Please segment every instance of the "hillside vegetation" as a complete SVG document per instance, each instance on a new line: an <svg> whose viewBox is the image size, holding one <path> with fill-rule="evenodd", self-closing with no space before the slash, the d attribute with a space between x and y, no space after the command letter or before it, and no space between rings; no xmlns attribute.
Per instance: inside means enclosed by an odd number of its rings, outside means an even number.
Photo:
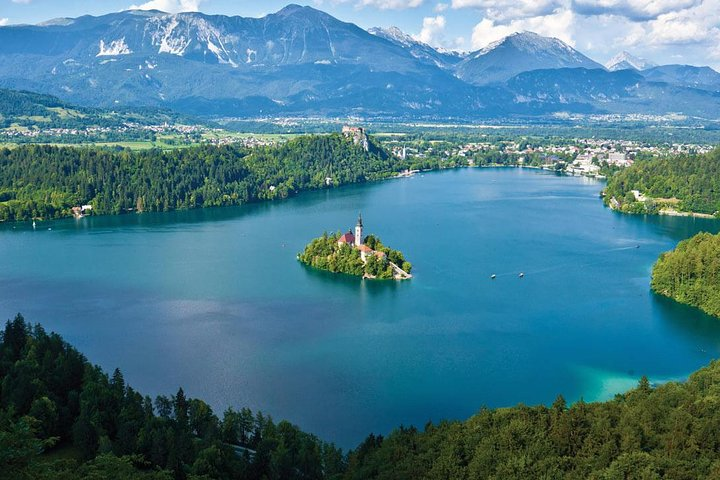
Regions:
<svg viewBox="0 0 720 480"><path fill-rule="evenodd" d="M709 214L715 214L720 211L720 149L716 149L708 154L683 156L640 160L610 178L605 193L607 203L613 198L619 202L621 211L631 213L656 213L667 203L682 211ZM652 199L645 202L638 202L631 190L637 190Z"/></svg>
<svg viewBox="0 0 720 480"><path fill-rule="evenodd" d="M72 206L91 204L96 214L115 214L133 211L160 211L241 204L255 200L283 198L302 190L359 182L386 177L403 167L371 141L369 152L339 134L334 135L301 137L278 146L247 148L239 146L202 146L168 151L154 150L138 151L32 145L0 150L0 220L24 220L32 218L57 218L71 215Z"/></svg>
<svg viewBox="0 0 720 480"><path fill-rule="evenodd" d="M680 242L675 250L662 254L653 269L651 286L655 292L674 299L679 302L697 307L709 314L720 317L720 235L712 235L708 233L701 233L691 238Z"/></svg>
<svg viewBox="0 0 720 480"><path fill-rule="evenodd" d="M175 122L189 119L185 116L155 108L135 108L103 109L78 106L62 100L54 96L27 91L4 89L0 88L0 129L11 127L46 128L65 128L110 127L122 125L128 122L140 124L161 124L165 122Z"/></svg>
<svg viewBox="0 0 720 480"><path fill-rule="evenodd" d="M41 326L30 326L20 315L7 323L0 337L0 480L141 479L155 480L186 479L334 479L346 469L341 451L285 421L276 423L269 417L245 408L238 411L228 408L220 419L204 401L186 397L181 388L172 396L159 396L153 400L127 385L119 369L110 376L87 361L85 357L55 334L48 334Z"/></svg>
<svg viewBox="0 0 720 480"><path fill-rule="evenodd" d="M287 422L274 423L269 417L243 409L228 409L220 420L205 401L187 398L181 388L173 397L159 396L154 401L126 384L119 370L108 376L55 334L48 334L39 326L31 326L19 315L0 333L0 479L248 479L385 479L389 480L474 479L683 479L720 478L720 362L714 362L682 383L672 382L654 388L643 376L637 388L606 403L578 402L569 407L560 395L552 406L519 406L492 410L484 408L468 420L425 424L424 430L402 426L385 437L371 435L347 455Z"/></svg>

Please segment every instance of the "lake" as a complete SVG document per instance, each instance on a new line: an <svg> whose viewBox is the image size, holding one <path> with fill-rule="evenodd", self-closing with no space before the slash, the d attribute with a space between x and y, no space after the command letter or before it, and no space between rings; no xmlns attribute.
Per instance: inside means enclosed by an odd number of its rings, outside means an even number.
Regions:
<svg viewBox="0 0 720 480"><path fill-rule="evenodd" d="M227 406L257 408L347 448L355 446L370 432L385 434L399 424L423 426L428 420L466 419L483 406L551 403L560 392L570 401L606 399L634 385L643 373L656 382L681 379L719 355L720 321L652 294L649 289L650 270L659 253L699 231L719 232L720 222L690 218L625 216L606 209L598 197L602 182L526 169L459 169L376 183L305 193L289 200L228 208L40 222L36 231L27 223L0 226L0 318L9 319L18 312L60 334L108 372L119 366L128 382L145 394L174 394L181 385L189 396L206 399L220 415ZM412 281L378 282L310 270L295 259L306 243L324 231L348 230L355 222L362 211L366 233L377 233L386 245L402 250L414 266Z"/></svg>

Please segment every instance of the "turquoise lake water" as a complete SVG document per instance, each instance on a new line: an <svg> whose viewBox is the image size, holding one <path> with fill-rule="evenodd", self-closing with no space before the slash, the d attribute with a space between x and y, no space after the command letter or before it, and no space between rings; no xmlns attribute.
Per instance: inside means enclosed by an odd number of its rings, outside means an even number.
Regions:
<svg viewBox="0 0 720 480"><path fill-rule="evenodd" d="M719 232L720 222L687 218L622 216L607 209L597 197L603 185L593 180L522 169L462 169L328 191L308 192L290 200L242 207L43 222L34 231L29 224L0 226L0 319L19 313L59 333L107 371L120 367L129 383L146 394L173 394L181 384L188 395L206 399L219 414L226 406L260 408L277 419L286 418L325 439L352 448L370 432L385 434L399 424L423 426L427 420L465 419L484 406L551 403L560 392L569 400L607 398L634 385L643 373L655 381L681 379L719 355L720 321L653 295L648 288L651 267L659 253L701 230ZM414 266L415 279L400 283L380 283L309 270L294 258L309 240L323 232L353 227L361 210L367 233L377 233L386 244L402 250Z"/></svg>

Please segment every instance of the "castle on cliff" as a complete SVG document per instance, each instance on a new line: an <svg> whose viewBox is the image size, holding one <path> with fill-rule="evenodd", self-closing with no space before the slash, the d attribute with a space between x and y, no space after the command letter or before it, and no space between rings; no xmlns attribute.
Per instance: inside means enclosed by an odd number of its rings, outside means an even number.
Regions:
<svg viewBox="0 0 720 480"><path fill-rule="evenodd" d="M346 137L352 139L354 144L362 147L366 152L369 151L369 140L366 132L364 128L360 127L356 127L345 125L342 129L342 134Z"/></svg>

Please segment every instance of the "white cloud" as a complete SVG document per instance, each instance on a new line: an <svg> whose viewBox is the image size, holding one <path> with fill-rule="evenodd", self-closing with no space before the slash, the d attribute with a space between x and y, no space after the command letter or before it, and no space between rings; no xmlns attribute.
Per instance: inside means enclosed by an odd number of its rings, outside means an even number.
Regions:
<svg viewBox="0 0 720 480"><path fill-rule="evenodd" d="M474 27L472 35L472 49L480 49L491 43L516 32L531 31L544 36L555 37L571 45L576 44L573 35L573 27L575 20L575 14L569 9L560 9L548 15L526 18L515 19L506 24L498 23L488 18L484 18Z"/></svg>
<svg viewBox="0 0 720 480"><path fill-rule="evenodd" d="M357 5L361 7L375 7L382 10L388 10L390 9L397 10L420 7L424 2L424 0L358 0Z"/></svg>
<svg viewBox="0 0 720 480"><path fill-rule="evenodd" d="M9 19L7 18L0 18L0 26L4 26L9 24Z"/></svg>
<svg viewBox="0 0 720 480"><path fill-rule="evenodd" d="M370 7L382 10L401 10L420 7L423 4L425 0L329 0L328 3L335 4L354 4L357 8ZM326 3L327 0L313 0L314 4L319 7Z"/></svg>
<svg viewBox="0 0 720 480"><path fill-rule="evenodd" d="M604 14L618 16L623 16L636 21L640 21L654 19L664 14L685 10L702 4L704 0L574 0L574 7L577 12L584 15L600 15ZM713 4L717 0L710 0Z"/></svg>
<svg viewBox="0 0 720 480"><path fill-rule="evenodd" d="M21 4L27 4L31 3L31 0L12 0L12 3Z"/></svg>
<svg viewBox="0 0 720 480"><path fill-rule="evenodd" d="M483 11L483 17L498 21L507 21L522 18L544 16L548 15L561 8L569 8L569 0L452 0L452 8L456 9L469 8L477 9Z"/></svg>
<svg viewBox="0 0 720 480"><path fill-rule="evenodd" d="M437 13L441 13L445 11L449 8L449 5L446 3L438 3L434 8L434 12Z"/></svg>
<svg viewBox="0 0 720 480"><path fill-rule="evenodd" d="M131 5L128 9L149 10L159 10L164 12L173 13L193 11L199 11L200 4L205 0L151 0L143 4L137 5Z"/></svg>
<svg viewBox="0 0 720 480"><path fill-rule="evenodd" d="M706 45L711 49L716 47L720 42L720 23L717 16L720 5L715 0L704 2L696 7L662 14L652 20L636 24L630 32L622 39L625 45L647 45L651 46L684 45L695 44Z"/></svg>
<svg viewBox="0 0 720 480"><path fill-rule="evenodd" d="M432 45L437 45L441 43L446 25L446 20L444 16L440 15L434 17L425 17L423 20L423 25L419 34L412 37L424 43Z"/></svg>

